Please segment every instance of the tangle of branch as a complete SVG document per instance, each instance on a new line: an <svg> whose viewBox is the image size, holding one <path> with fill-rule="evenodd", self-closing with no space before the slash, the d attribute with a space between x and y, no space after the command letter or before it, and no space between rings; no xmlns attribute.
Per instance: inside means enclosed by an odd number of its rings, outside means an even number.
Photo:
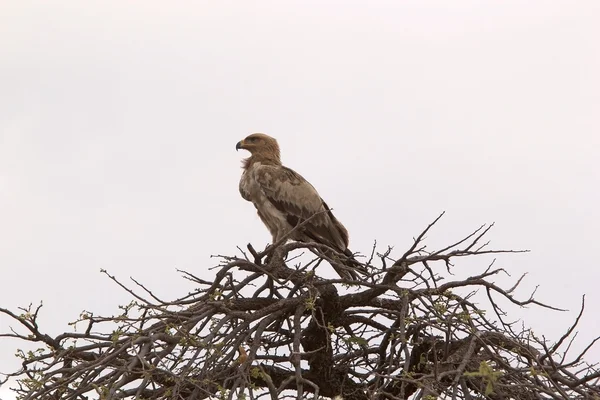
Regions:
<svg viewBox="0 0 600 400"><path fill-rule="evenodd" d="M251 256L219 256L215 279L210 282L182 270L185 278L194 282L198 290L173 301L163 300L134 279L132 287L103 272L132 296L131 304L121 307L121 315L106 318L84 312L76 322L79 329L51 337L37 323L40 307L26 307L16 312L0 308L17 325L0 335L38 344L37 351L21 352L22 368L5 376L17 378L16 394L22 399L169 399L312 398L342 396L346 400L388 399L525 399L600 399L599 371L582 361L585 353L597 339L580 354L568 355L585 302L576 321L556 343L550 343L506 321L506 314L499 304L500 299L522 306L531 305L550 311L559 310L529 297L521 300L513 295L520 280L511 288L502 288L489 279L503 271L492 263L466 279L451 280L451 271L460 258L511 252L489 250L483 241L492 226L483 226L455 243L436 251L427 251L423 239L439 218L429 225L399 259L390 260L390 249L379 255L374 249L364 268L370 272L362 282L320 278L319 271L329 262L323 254L331 254L332 250L316 243L283 243L267 254L248 248ZM487 297L487 311L473 301L476 291ZM293 253L299 250L316 256L302 263Z"/></svg>

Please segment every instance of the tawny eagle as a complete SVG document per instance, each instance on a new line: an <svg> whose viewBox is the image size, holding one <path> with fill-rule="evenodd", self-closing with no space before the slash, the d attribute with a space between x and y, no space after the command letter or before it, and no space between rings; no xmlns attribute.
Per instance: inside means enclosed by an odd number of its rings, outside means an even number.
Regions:
<svg viewBox="0 0 600 400"><path fill-rule="evenodd" d="M243 171L239 185L240 194L246 200L253 203L260 218L272 235L273 243L277 243L287 235L293 240L304 242L314 242L326 245L351 258L353 253L348 249L349 239L348 231L334 215L313 186L299 174L281 163L279 146L276 139L261 133L254 133L237 143L236 150L244 149L250 152L251 156L243 161ZM362 269L354 259L345 266L331 265L343 279L357 280L356 268ZM304 222L304 225L292 232L295 227Z"/></svg>

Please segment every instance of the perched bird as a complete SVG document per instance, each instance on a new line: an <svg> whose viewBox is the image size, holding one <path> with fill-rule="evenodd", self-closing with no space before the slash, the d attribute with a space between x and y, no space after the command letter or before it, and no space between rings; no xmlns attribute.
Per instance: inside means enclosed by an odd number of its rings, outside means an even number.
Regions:
<svg viewBox="0 0 600 400"><path fill-rule="evenodd" d="M276 243L289 234L289 239L304 242L314 242L326 245L351 258L352 252L348 249L349 237L346 229L333 214L313 186L299 174L293 170L282 165L280 158L280 150L276 139L261 133L254 133L237 143L236 150L243 149L250 152L251 156L243 161L243 171L239 185L240 194L246 200L253 203L260 218L272 235L273 243ZM331 265L343 279L358 280L356 269L360 269L360 264L352 258L350 262L345 262L346 268L339 265ZM304 222L304 225L292 232L295 227Z"/></svg>

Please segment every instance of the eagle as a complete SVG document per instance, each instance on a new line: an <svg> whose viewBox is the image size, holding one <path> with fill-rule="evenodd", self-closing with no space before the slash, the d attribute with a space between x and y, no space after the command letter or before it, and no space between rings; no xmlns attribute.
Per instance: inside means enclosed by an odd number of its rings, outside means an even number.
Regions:
<svg viewBox="0 0 600 400"><path fill-rule="evenodd" d="M236 144L236 150L243 149L250 152L250 157L243 160L243 171L239 184L239 190L243 199L253 203L261 220L270 232L274 244L285 238L303 242L314 242L325 245L347 256L345 266L331 264L342 279L358 280L357 270L363 271L359 262L353 259L353 253L348 249L349 239L348 231L336 217L314 187L298 173L281 164L280 149L276 139L262 133L253 133ZM295 229L299 224L303 224Z"/></svg>

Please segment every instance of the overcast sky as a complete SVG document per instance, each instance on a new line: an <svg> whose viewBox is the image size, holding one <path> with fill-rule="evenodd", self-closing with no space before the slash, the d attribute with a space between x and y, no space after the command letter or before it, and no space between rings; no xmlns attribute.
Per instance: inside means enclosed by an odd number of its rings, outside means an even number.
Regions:
<svg viewBox="0 0 600 400"><path fill-rule="evenodd" d="M103 267L123 280L133 275L166 298L175 298L191 289L174 269L184 269L209 278L210 254L233 254L249 241L262 248L271 238L252 208L238 193L241 154L234 144L251 132L264 132L279 139L283 162L310 180L350 231L352 251L368 252L375 238L382 247L393 244L400 255L424 226L445 209L447 215L430 236L432 246L450 243L485 222L497 222L490 236L494 248L531 248L529 255L501 256L497 262L514 276L529 272L518 294L524 297L538 284L537 299L572 310L566 313L512 310L538 333L557 339L575 316L583 293L589 305L577 341L579 349L600 332L596 319L600 300L597 252L600 235L600 50L600 3L596 1L250 1L177 2L0 0L0 307L12 308L43 300L42 328L57 335L84 309L108 315L130 299L98 271ZM16 369L15 342L0 342L0 373ZM478 273L485 263L456 267L457 279ZM7 331L9 320L0 317L0 330ZM7 400L13 397L2 387L0 397ZM590 356L600 362L598 348Z"/></svg>

